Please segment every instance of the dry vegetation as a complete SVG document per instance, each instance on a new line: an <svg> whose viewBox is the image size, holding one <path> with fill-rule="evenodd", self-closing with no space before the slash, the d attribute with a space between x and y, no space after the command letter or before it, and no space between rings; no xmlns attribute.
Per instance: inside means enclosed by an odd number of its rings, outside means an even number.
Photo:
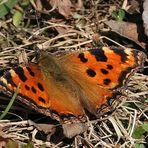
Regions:
<svg viewBox="0 0 148 148"><path fill-rule="evenodd" d="M106 25L106 21L114 19L111 14L114 9L116 11L121 9L125 0L119 1L121 2L108 0L109 1L98 0L86 1L79 0L76 2L71 0L72 3L69 4L70 0L66 0L64 6L60 4L60 0L52 1L49 1L50 10L42 3L32 3L24 10L24 19L20 27L15 27L12 23L12 15L10 14L4 19L0 20L0 61L1 75L7 70L14 65L31 62L35 62L37 53L41 50L45 50L58 55L75 50L81 50L81 48L90 48L101 44L106 45L114 45L114 43L108 41L100 36L105 33L110 39L109 32L111 28ZM89 129L83 134L79 135L72 139L62 139L55 142L46 140L46 135L39 131L33 125L29 125L27 119L31 119L35 122L49 122L49 118L41 115L22 104L16 100L6 117L0 121L0 147L6 144L11 138L14 145L13 141L17 142L16 145L26 144L31 141L35 147L56 147L88 147L92 148L95 147L112 148L117 147L126 148L142 146L145 147L148 139L146 130L139 138L135 138L132 134L139 134L139 131L135 133L137 126L143 130L141 126L148 123L148 105L147 107L148 99L148 77L145 73L137 73L133 76L131 78L126 91L127 93L127 99L123 101L112 115L103 117L102 118L87 122ZM146 43L137 41L130 42L130 37L125 34L123 36L127 36L128 41L122 43L122 34L118 32L114 32L119 35L117 40L124 46L135 47L135 45L144 51L146 51ZM9 98L1 94L0 99L0 111L4 110L9 102ZM133 8L133 13L140 13L139 4L136 8ZM28 148L31 148L32 144L28 144ZM72 11L69 7L73 7Z"/></svg>

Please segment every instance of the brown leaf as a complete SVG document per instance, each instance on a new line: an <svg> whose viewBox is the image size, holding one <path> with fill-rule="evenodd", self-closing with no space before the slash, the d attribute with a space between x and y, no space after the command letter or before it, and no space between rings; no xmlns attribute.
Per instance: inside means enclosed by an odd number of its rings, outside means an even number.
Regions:
<svg viewBox="0 0 148 148"><path fill-rule="evenodd" d="M78 0L76 4L75 3L75 7L77 10L81 10L84 9L83 1L82 0Z"/></svg>
<svg viewBox="0 0 148 148"><path fill-rule="evenodd" d="M120 34L120 35L130 39L131 40L132 40L138 44L142 47L143 47L144 49L146 44L144 42L140 42L138 39L139 37L139 33L137 32L138 28L137 30L137 25L134 23L122 22L110 20L111 21L106 21L105 24L107 24L112 30L113 31Z"/></svg>
<svg viewBox="0 0 148 148"><path fill-rule="evenodd" d="M143 8L144 10L142 16L144 24L145 33L148 37L148 0L145 0L143 4Z"/></svg>
<svg viewBox="0 0 148 148"><path fill-rule="evenodd" d="M64 124L62 125L63 129L63 132L66 137L71 138L86 131L88 128L88 126L84 123L74 123L72 124Z"/></svg>
<svg viewBox="0 0 148 148"><path fill-rule="evenodd" d="M37 9L38 10L42 10L43 8L41 1L42 0L37 0L35 1Z"/></svg>
<svg viewBox="0 0 148 148"><path fill-rule="evenodd" d="M32 125L38 129L40 131L42 131L47 134L50 133L54 133L55 131L55 125L49 124L39 124L32 122L34 121L28 120L29 125L32 126Z"/></svg>
<svg viewBox="0 0 148 148"><path fill-rule="evenodd" d="M57 9L59 13L65 17L67 19L72 15L72 11L74 7L74 6L71 2L70 0L50 0L50 4L52 7Z"/></svg>
<svg viewBox="0 0 148 148"><path fill-rule="evenodd" d="M137 0L131 0L130 3L130 7L127 12L131 14L133 14L137 12L140 12L140 8L139 3Z"/></svg>

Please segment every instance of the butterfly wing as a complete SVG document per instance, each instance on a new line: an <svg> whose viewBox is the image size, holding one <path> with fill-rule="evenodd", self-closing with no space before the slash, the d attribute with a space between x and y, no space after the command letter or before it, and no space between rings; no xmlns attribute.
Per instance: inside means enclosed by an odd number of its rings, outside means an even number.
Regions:
<svg viewBox="0 0 148 148"><path fill-rule="evenodd" d="M68 81L66 85L62 85L64 84L60 81L62 83L57 83L53 77L48 73L44 73L41 68L40 65L36 64L29 64L25 66L21 66L14 68L7 72L4 76L0 78L0 91L4 92L12 96L12 94L15 90L19 83L21 84L18 94L18 99L32 107L38 111L57 120L62 122L66 122L70 119L71 123L72 122L77 119L81 121L85 121L84 113L83 109L80 104L79 99L78 91L74 88L70 89L67 87L71 87Z"/></svg>
<svg viewBox="0 0 148 148"><path fill-rule="evenodd" d="M65 56L59 59L63 65L65 70L72 79L76 81L76 83L80 86L82 91L83 91L83 95L81 98L81 100L85 108L95 115L97 116L101 114L100 110L101 111L106 112L110 110L111 106L116 106L117 101L113 101L118 98L122 99L121 98L121 94L118 90L122 91L124 86L128 80L130 76L131 75L141 67L146 57L145 54L136 50L125 48L127 49L121 49L113 48L104 47L100 48L92 49L80 52L75 52Z"/></svg>
<svg viewBox="0 0 148 148"><path fill-rule="evenodd" d="M112 49L104 47L100 49L92 49L87 51L79 52L75 52L55 60L49 56L44 55L38 64L29 64L25 66L21 67L21 66L14 68L6 73L3 77L0 78L0 90L10 95L14 92L18 84L21 83L21 86L19 90L18 98L23 102L31 106L38 111L44 114L62 122L67 122L86 121L84 110L83 108L85 108L93 114L97 116L100 115L100 110L106 111L110 110L115 98L121 98L117 90L122 90L122 86L126 83L130 75L135 71L140 68L146 56L141 52L137 52L136 50L126 49Z"/></svg>

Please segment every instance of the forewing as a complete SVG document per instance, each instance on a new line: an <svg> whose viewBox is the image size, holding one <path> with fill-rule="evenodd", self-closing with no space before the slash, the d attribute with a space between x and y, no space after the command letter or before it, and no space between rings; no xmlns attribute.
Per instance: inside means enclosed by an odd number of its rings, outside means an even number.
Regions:
<svg viewBox="0 0 148 148"><path fill-rule="evenodd" d="M20 66L16 67L5 73L3 77L0 78L0 91L4 92L10 96L12 96L12 95L19 83L21 84L18 94L17 98L31 107L32 107L36 110L44 114L62 122L77 122L75 121L80 120L84 121L84 113L83 109L80 104L78 94L73 92L62 84L57 84L57 83L52 76L49 77L50 74L46 75L37 64L29 64L25 66Z"/></svg>
<svg viewBox="0 0 148 148"><path fill-rule="evenodd" d="M81 99L84 105L84 107L92 113L96 115L100 114L100 112L99 111L105 108L105 112L108 111L115 99L120 98L120 95L119 90L121 91L123 90L123 86L128 82L129 77L141 67L146 57L144 53L139 51L127 48L125 49L110 48L106 47L101 47L103 48L96 48L79 52L75 52L65 56L59 59L63 65L65 70L69 74L72 79L76 81L79 86L80 86L82 91L84 92L84 96Z"/></svg>

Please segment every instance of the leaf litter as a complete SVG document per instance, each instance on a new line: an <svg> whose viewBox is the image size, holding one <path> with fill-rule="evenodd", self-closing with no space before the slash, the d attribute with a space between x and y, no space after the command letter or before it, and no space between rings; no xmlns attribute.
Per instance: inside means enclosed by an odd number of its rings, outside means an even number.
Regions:
<svg viewBox="0 0 148 148"><path fill-rule="evenodd" d="M31 6L26 9L24 16L24 26L18 27L13 27L11 19L4 20L0 20L0 30L1 28L0 37L0 68L4 71L15 65L32 61L35 61L35 57L38 50L45 50L50 52L54 52L57 56L66 52L70 52L74 50L80 50L83 48L92 48L94 43L94 35L99 34L95 38L98 38L100 43L106 45L106 40L99 38L101 36L100 32L107 32L111 30L112 26L106 25L106 21L112 21L111 15L112 11L125 7L127 12L134 13L137 8L131 11L129 5L131 1L121 0L123 1L114 1L110 0L106 2L102 0L96 1L84 1L80 0L76 2L71 0L64 1L60 0L53 1L53 0L46 1L50 7L45 7L45 4L40 0L35 1L31 1ZM127 88L127 99L123 101L112 115L103 117L86 123L89 127L87 131L77 136L71 140L64 139L54 142L49 137L47 138L34 124L29 124L28 118L35 122L48 122L48 118L30 109L20 102L18 101L14 104L5 119L0 120L0 144L5 146L10 142L9 141L17 145L27 145L37 147L82 147L102 147L106 148L119 147L134 147L138 144L146 145L147 131L144 131L138 140L132 136L135 131L138 131L140 126L147 123L148 119L147 112L148 114L148 76L144 73L136 73L131 79ZM1 96L0 107L2 112L10 100L5 96ZM121 36L125 36L128 38L130 36L127 31L126 34L121 34ZM136 43L139 44L138 39L136 37ZM145 48L146 42L141 48ZM118 24L114 22L113 26ZM138 35L133 34L133 37ZM32 119L32 114L35 119ZM51 141L46 141L49 138ZM130 37L131 41L134 39ZM130 24L127 20L126 23ZM116 29L115 32L119 32ZM128 43L124 44L128 46ZM125 29L126 27L121 28Z"/></svg>

